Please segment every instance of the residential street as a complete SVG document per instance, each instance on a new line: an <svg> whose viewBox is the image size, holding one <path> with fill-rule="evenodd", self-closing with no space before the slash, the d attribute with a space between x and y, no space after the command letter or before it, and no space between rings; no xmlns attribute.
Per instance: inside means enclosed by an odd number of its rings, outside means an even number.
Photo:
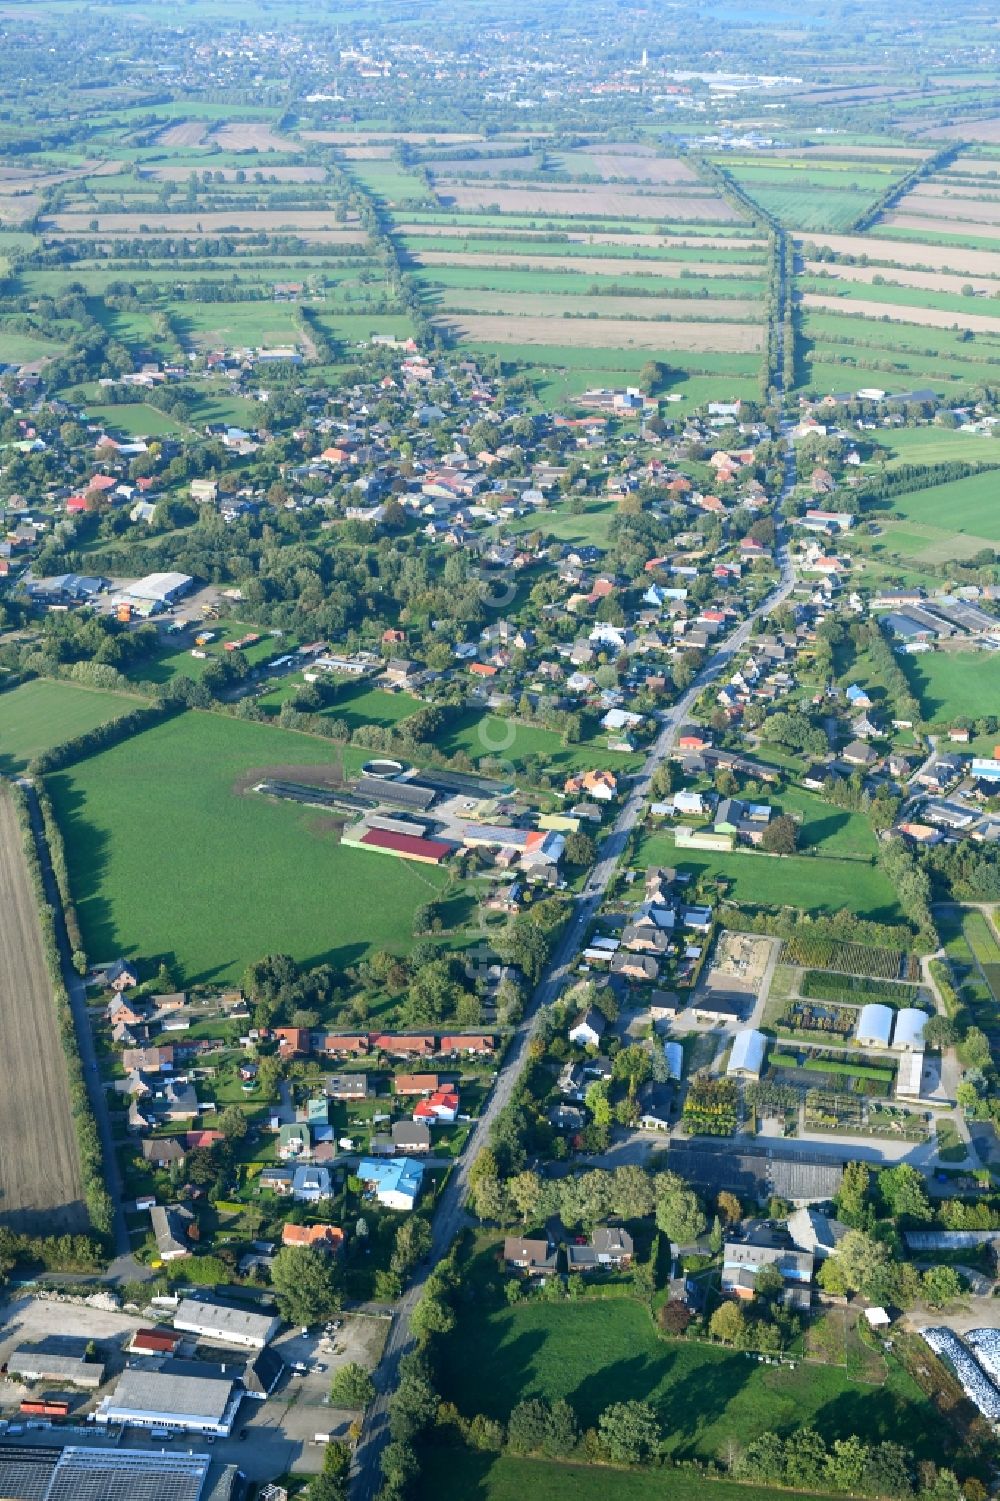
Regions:
<svg viewBox="0 0 1000 1501"><path fill-rule="evenodd" d="M467 1219L464 1208L469 1191L468 1172L479 1151L487 1145L494 1120L512 1096L541 1007L555 1001L565 984L571 962L583 946L586 932L600 905L626 843L638 821L656 768L669 756L678 733L702 690L720 677L746 643L756 622L782 604L791 593L795 579L784 538L777 553L781 576L776 590L716 650L679 701L661 716L662 727L642 769L634 781L614 825L600 846L598 859L560 943L513 1038L486 1105L441 1196L434 1220L431 1252L397 1306L394 1322L375 1378L379 1395L367 1411L352 1470L352 1495L356 1501L370 1501L380 1488L379 1456L388 1436L387 1398L396 1384L400 1357L411 1348L410 1319L429 1269L445 1256ZM794 458L789 451L782 497L789 491L794 473Z"/></svg>

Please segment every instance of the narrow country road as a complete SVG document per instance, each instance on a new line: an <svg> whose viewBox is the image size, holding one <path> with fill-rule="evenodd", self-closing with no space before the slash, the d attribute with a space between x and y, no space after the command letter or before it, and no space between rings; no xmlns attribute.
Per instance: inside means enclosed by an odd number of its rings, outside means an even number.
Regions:
<svg viewBox="0 0 1000 1501"><path fill-rule="evenodd" d="M400 1357L414 1346L409 1323L430 1268L445 1256L466 1222L465 1204L469 1191L469 1170L479 1151L487 1145L494 1120L512 1098L541 1009L556 999L567 981L570 965L580 951L631 832L639 820L654 772L671 753L678 733L701 692L723 674L746 643L756 622L782 604L791 593L795 578L783 535L776 550L781 579L773 593L714 651L679 701L661 715L661 728L639 775L635 778L614 825L601 844L597 860L559 944L512 1039L489 1098L439 1200L433 1223L431 1249L399 1303L376 1376L377 1396L366 1413L353 1464L351 1486L352 1501L371 1501L381 1487L380 1454L388 1438L388 1399L397 1382ZM781 498L785 498L794 484L794 457L788 444Z"/></svg>

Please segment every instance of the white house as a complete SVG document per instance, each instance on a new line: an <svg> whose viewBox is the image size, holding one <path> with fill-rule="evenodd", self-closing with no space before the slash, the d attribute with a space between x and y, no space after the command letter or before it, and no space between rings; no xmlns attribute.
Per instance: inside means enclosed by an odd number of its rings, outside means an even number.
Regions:
<svg viewBox="0 0 1000 1501"><path fill-rule="evenodd" d="M602 1014L591 1007L578 1018L569 1031L569 1040L583 1046L599 1046L607 1025L605 1018Z"/></svg>

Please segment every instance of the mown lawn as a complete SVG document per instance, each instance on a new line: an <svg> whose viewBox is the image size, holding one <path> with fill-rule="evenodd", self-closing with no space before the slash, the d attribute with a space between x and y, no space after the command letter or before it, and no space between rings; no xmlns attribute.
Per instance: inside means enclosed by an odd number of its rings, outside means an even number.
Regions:
<svg viewBox="0 0 1000 1501"><path fill-rule="evenodd" d="M527 758L536 757L544 764L543 769L564 777L582 769L609 768L618 773L630 774L642 766L643 754L610 751L606 747L606 735L601 731L594 739L566 745L559 733L470 709L460 716L440 737L440 747L448 756L463 751L475 762L496 757L518 768L523 767Z"/></svg>
<svg viewBox="0 0 1000 1501"><path fill-rule="evenodd" d="M319 811L236 790L246 774L286 766L331 765L342 756L346 771L357 770L365 754L350 747L339 749L309 736L205 713L189 712L50 778L51 793L66 840L71 879L89 953L99 959L124 953L144 960L167 955L177 964L179 982L237 981L248 963L267 953L287 953L304 963L330 962L341 969L373 948L407 949L411 941L413 912L439 892L447 879L443 871L340 845L331 819Z"/></svg>
<svg viewBox="0 0 1000 1501"><path fill-rule="evenodd" d="M640 866L655 864L674 865L682 872L690 872L694 879L720 877L728 882L728 894L740 903L770 906L788 906L813 913L830 913L846 909L866 918L883 921L898 921L901 915L894 889L879 870L858 860L832 859L820 856L799 855L776 858L751 851L720 852L676 849L672 832L665 831L647 836L641 843L637 861Z"/></svg>
<svg viewBox="0 0 1000 1501"><path fill-rule="evenodd" d="M352 732L361 725L374 724L383 727L393 727L423 707L421 702L409 694L376 688L364 683L341 681L335 702L321 711L324 717L342 719ZM300 675L284 679L273 689L258 700L258 705L268 713L277 713L282 703L291 697L303 681Z"/></svg>
<svg viewBox="0 0 1000 1501"><path fill-rule="evenodd" d="M0 775L11 776L21 772L34 756L144 705L145 700L59 681L34 680L0 695Z"/></svg>
<svg viewBox="0 0 1000 1501"><path fill-rule="evenodd" d="M789 1493L724 1481L707 1482L702 1476L683 1472L631 1471L476 1453L467 1449L433 1448L423 1451L418 1495L419 1501L438 1501L443 1494L453 1494L465 1501L607 1501L610 1493L619 1501L772 1501ZM795 1493L811 1501L809 1493Z"/></svg>
<svg viewBox="0 0 1000 1501"><path fill-rule="evenodd" d="M984 705L997 703L1000 695L1000 653L970 650L966 652L934 652L899 657L900 665L919 702L923 718L929 723L949 723L959 716L977 717L984 712Z"/></svg>
<svg viewBox="0 0 1000 1501"><path fill-rule="evenodd" d="M870 823L862 814L844 811L827 802L818 795L799 788L788 787L774 803L775 811L800 817L799 832L799 847L803 849L815 849L827 857L876 856L877 846Z"/></svg>
<svg viewBox="0 0 1000 1501"><path fill-rule="evenodd" d="M743 1443L769 1429L785 1434L813 1424L827 1441L854 1434L866 1441L894 1440L930 1457L935 1441L926 1406L917 1388L900 1368L891 1364L885 1386L859 1386L838 1366L800 1363L796 1369L763 1365L738 1352L705 1343L660 1339L645 1308L627 1298L553 1304L539 1297L515 1307L468 1307L442 1349L440 1385L444 1396L470 1417L478 1411L505 1421L516 1402L532 1396L567 1399L584 1429L594 1425L601 1411L613 1401L644 1400L653 1404L664 1427L667 1452L677 1457L719 1458L729 1437Z"/></svg>

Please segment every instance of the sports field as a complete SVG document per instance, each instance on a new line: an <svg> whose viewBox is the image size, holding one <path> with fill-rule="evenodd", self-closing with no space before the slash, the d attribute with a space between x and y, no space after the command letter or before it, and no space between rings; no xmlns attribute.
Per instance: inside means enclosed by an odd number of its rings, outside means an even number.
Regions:
<svg viewBox="0 0 1000 1501"><path fill-rule="evenodd" d="M64 682L39 679L21 685L0 696L0 775L13 776L24 770L29 761L38 754L142 706L146 700Z"/></svg>
<svg viewBox="0 0 1000 1501"><path fill-rule="evenodd" d="M332 819L316 810L272 801L242 788L250 774L283 767L336 766L356 771L365 754L348 747L341 752L316 738L205 713L187 713L50 778L52 797L66 842L71 879L88 952L98 959L122 953L142 959L171 956L185 985L208 980L237 981L248 963L266 953L284 952L305 963L329 962L341 968L360 959L371 947L405 951L411 940L413 912L442 890L444 871L340 846Z"/></svg>
<svg viewBox="0 0 1000 1501"><path fill-rule="evenodd" d="M894 1440L930 1457L937 1441L922 1396L904 1372L892 1365L884 1386L860 1386L839 1366L812 1364L795 1368L764 1366L740 1353L701 1343L660 1339L645 1308L627 1298L557 1303L534 1299L513 1308L465 1306L453 1334L442 1344L441 1394L470 1416L478 1411L505 1420L516 1402L532 1396L567 1399L575 1409L583 1429L594 1425L600 1412L612 1401L635 1399L652 1402L664 1423L666 1451L677 1458L719 1459L727 1440L736 1436L742 1444L767 1429L788 1434L809 1423L828 1440L855 1435L866 1441Z"/></svg>

